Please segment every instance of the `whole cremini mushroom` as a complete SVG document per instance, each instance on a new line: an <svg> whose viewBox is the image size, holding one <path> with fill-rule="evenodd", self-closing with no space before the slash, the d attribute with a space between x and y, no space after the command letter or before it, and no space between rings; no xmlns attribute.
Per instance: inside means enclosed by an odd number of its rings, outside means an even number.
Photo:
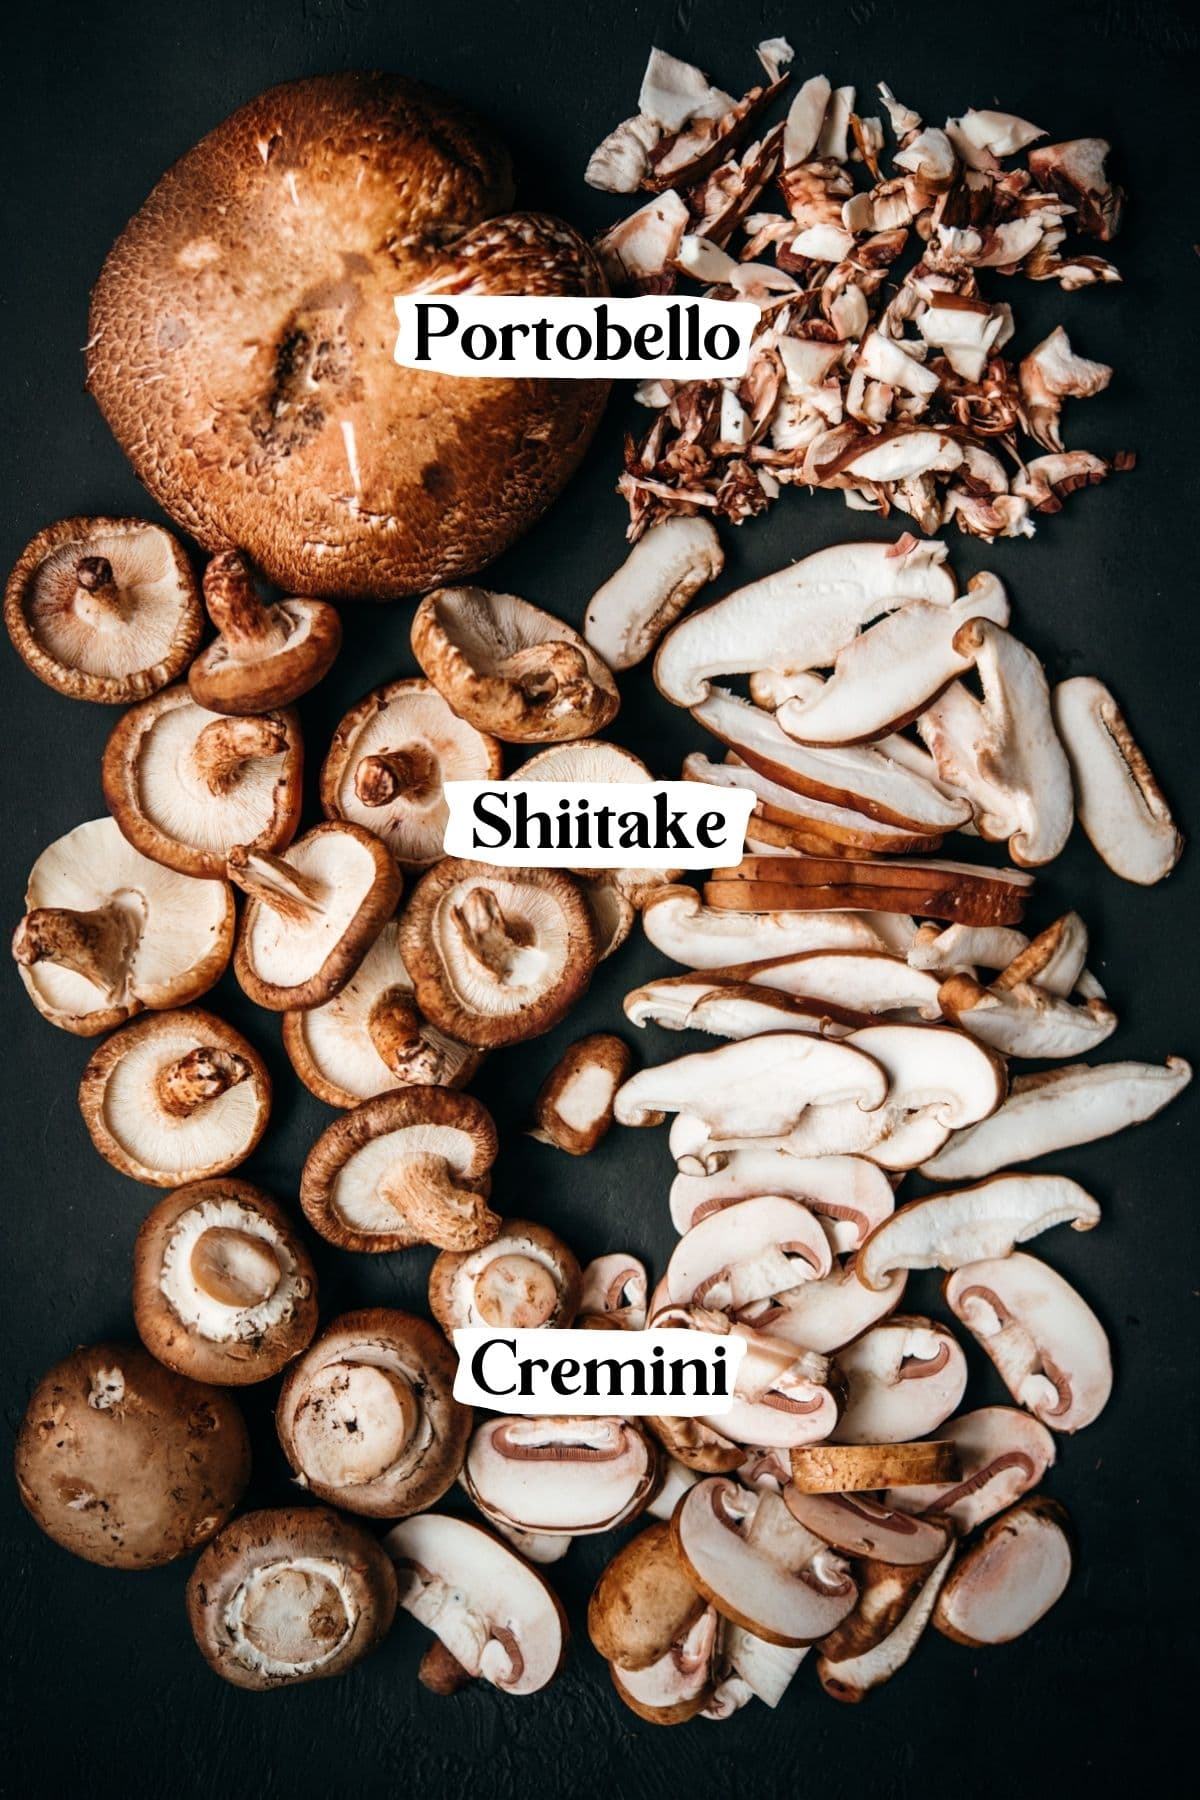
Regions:
<svg viewBox="0 0 1200 1800"><path fill-rule="evenodd" d="M391 598L469 574L496 556L540 515L578 465L608 391L604 382L492 378L481 383L396 365L396 296L410 293L591 294L605 291L594 256L574 230L543 213L506 213L513 196L509 157L490 130L447 97L390 73L347 71L275 86L234 113L170 168L111 249L93 294L87 357L88 386L145 486L209 550L241 545L273 582L293 592Z"/></svg>
<svg viewBox="0 0 1200 1800"><path fill-rule="evenodd" d="M102 1566L129 1569L154 1567L186 1554L207 1542L233 1513L250 1474L250 1445L242 1415L230 1396L166 1369L138 1345L103 1343L75 1351L43 1376L32 1394L16 1441L16 1476L21 1499L39 1527L65 1550Z"/></svg>
<svg viewBox="0 0 1200 1800"><path fill-rule="evenodd" d="M332 1322L286 1375L275 1415L280 1442L299 1483L319 1498L358 1514L397 1518L433 1505L454 1481L461 1467L472 1422L471 1411L451 1396L457 1360L442 1335L426 1320L394 1309L376 1308L347 1313Z"/></svg>
<svg viewBox="0 0 1200 1800"><path fill-rule="evenodd" d="M580 1302L581 1276L579 1264L567 1245L547 1228L527 1220L506 1219L490 1243L469 1252L444 1251L435 1262L429 1276L429 1308L449 1338L456 1329L482 1325L506 1328L565 1327L572 1325Z"/></svg>
<svg viewBox="0 0 1200 1800"><path fill-rule="evenodd" d="M283 1209L259 1188L237 1179L196 1181L161 1199L145 1217L134 1247L133 1312L140 1337L156 1359L178 1372L222 1386L245 1385L274 1376L309 1344L317 1324L316 1278L309 1255Z"/></svg>
<svg viewBox="0 0 1200 1800"><path fill-rule="evenodd" d="M180 544L161 527L133 519L70 518L43 529L26 547L8 579L4 607L5 623L17 653L40 681L69 697L111 704L127 704L157 692L181 673L200 646L204 617L194 576Z"/></svg>
<svg viewBox="0 0 1200 1800"><path fill-rule="evenodd" d="M331 667L341 645L341 619L333 606L319 599L289 598L265 605L258 595L245 562L239 552L225 551L213 557L205 571L203 585L205 605L218 637L193 661L187 680L195 704L219 714L254 715L289 705L317 685Z"/></svg>

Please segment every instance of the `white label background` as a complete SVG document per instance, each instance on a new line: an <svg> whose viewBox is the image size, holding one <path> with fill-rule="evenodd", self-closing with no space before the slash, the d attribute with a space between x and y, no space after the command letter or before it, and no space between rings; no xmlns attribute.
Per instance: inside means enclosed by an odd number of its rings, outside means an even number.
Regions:
<svg viewBox="0 0 1200 1800"><path fill-rule="evenodd" d="M449 815L442 844L446 854L503 867L707 869L739 862L755 797L749 789L718 788L694 781L658 781L650 783L508 782L459 780L443 784ZM682 813L690 847L583 849L576 840L566 849L543 848L535 841L522 848L511 843L498 847L474 840L476 831L492 837L497 827L474 820L473 807L478 794L492 795L511 822L515 794L524 793L529 810L547 814L557 827L560 800L567 799L573 822L580 799L587 800L594 835L596 809L606 805L616 813L644 815L654 831L657 794L664 794L668 813ZM723 820L717 844L699 844L695 830L702 816L717 814Z"/></svg>
<svg viewBox="0 0 1200 1800"><path fill-rule="evenodd" d="M595 1416L710 1416L725 1413L732 1406L740 1364L748 1346L745 1339L733 1333L722 1335L679 1327L639 1331L597 1331L584 1329L469 1327L454 1330L453 1340L459 1363L452 1392L457 1401L494 1412L534 1417ZM553 1367L568 1360L580 1365L608 1362L635 1363L644 1371L645 1395L630 1393L631 1376L623 1377L624 1392L608 1391L602 1378L597 1384L604 1390L596 1395L559 1392L551 1383L549 1370L533 1371L531 1394L494 1392L474 1380L471 1364L478 1350L486 1345L503 1345L488 1351L483 1372L498 1389L518 1384L518 1360L537 1358ZM701 1361L707 1370L708 1395L670 1391L670 1369L676 1363ZM662 1368L665 1392L650 1393L651 1372ZM723 1373L725 1394L713 1393L717 1373ZM696 1386L694 1371L683 1372L687 1391ZM583 1384L581 1368L570 1377L572 1385ZM655 1358L655 1348L666 1353Z"/></svg>

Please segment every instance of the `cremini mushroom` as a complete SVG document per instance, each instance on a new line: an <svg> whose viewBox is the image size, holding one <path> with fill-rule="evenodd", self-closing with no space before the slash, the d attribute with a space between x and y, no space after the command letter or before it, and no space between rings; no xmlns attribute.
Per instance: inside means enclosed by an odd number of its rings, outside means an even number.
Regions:
<svg viewBox="0 0 1200 1800"><path fill-rule="evenodd" d="M592 1152L612 1124L614 1097L629 1070L631 1057L627 1044L610 1033L595 1033L577 1041L561 1056L544 1081L534 1102L535 1129L529 1134L576 1157Z"/></svg>
<svg viewBox="0 0 1200 1800"><path fill-rule="evenodd" d="M892 1314L837 1351L837 1370L845 1388L845 1398L829 1441L842 1444L903 1442L918 1439L938 1430L961 1404L968 1377L966 1357L952 1332L938 1320Z"/></svg>
<svg viewBox="0 0 1200 1800"><path fill-rule="evenodd" d="M332 665L341 646L341 617L329 602L306 598L289 598L266 604L259 597L244 559L237 551L224 551L210 559L203 580L205 606L217 636L192 664L187 678L195 704L218 714L253 715L288 706L316 686Z"/></svg>
<svg viewBox="0 0 1200 1800"><path fill-rule="evenodd" d="M485 1246L465 1252L443 1251L430 1270L428 1295L430 1310L448 1338L459 1328L482 1325L505 1328L566 1327L572 1324L580 1304L581 1278L580 1266L568 1246L551 1230L529 1220L509 1219L501 1222L497 1235Z"/></svg>
<svg viewBox="0 0 1200 1800"><path fill-rule="evenodd" d="M589 1638L600 1655L623 1670L646 1669L667 1655L676 1642L695 1622L707 1604L684 1572L668 1522L655 1522L628 1541L606 1567L589 1600L587 1619Z"/></svg>
<svg viewBox="0 0 1200 1800"><path fill-rule="evenodd" d="M618 711L619 695L609 668L574 629L524 599L472 587L442 588L422 599L412 621L412 647L422 669L460 718L506 742L543 743L588 737L608 724Z"/></svg>
<svg viewBox="0 0 1200 1800"><path fill-rule="evenodd" d="M945 1522L917 1517L908 1512L891 1509L863 1495L805 1494L789 1483L783 1490L783 1498L790 1512L805 1528L842 1553L857 1558L884 1562L896 1567L927 1566L942 1555L951 1537Z"/></svg>
<svg viewBox="0 0 1200 1800"><path fill-rule="evenodd" d="M16 929L12 949L23 983L35 1006L50 1022L78 1035L92 1036L108 1030L144 1010L181 1006L207 992L225 971L232 949L235 918L232 891L225 881L192 879L149 859L127 842L116 823L108 817L81 824L45 849L32 868L26 894L27 912Z"/></svg>
<svg viewBox="0 0 1200 1800"><path fill-rule="evenodd" d="M386 1518L405 1516L436 1503L459 1474L471 1425L471 1412L452 1397L456 1358L440 1333L428 1321L402 1311L380 1307L347 1313L332 1321L287 1373L275 1411L280 1443L299 1483L318 1498L355 1513Z"/></svg>
<svg viewBox="0 0 1200 1800"><path fill-rule="evenodd" d="M623 671L643 661L701 588L721 572L725 559L715 527L703 516L666 518L638 540L619 569L596 591L588 605L584 625L584 637L611 670Z"/></svg>
<svg viewBox="0 0 1200 1800"><path fill-rule="evenodd" d="M500 1221L487 1205L491 1167L497 1152L497 1133L489 1112L473 1096L440 1087L414 1086L378 1094L328 1125L310 1149L301 1178L300 1201L313 1230L341 1248L363 1252L387 1252L424 1243L455 1251L479 1248L496 1237Z"/></svg>
<svg viewBox="0 0 1200 1800"><path fill-rule="evenodd" d="M1011 1642L1037 1623L1058 1602L1070 1579L1073 1561L1069 1521L1064 1507L1046 1495L1033 1495L992 1520L978 1539L964 1549L940 1591L932 1619L935 1628L956 1642L976 1648Z"/></svg>
<svg viewBox="0 0 1200 1800"><path fill-rule="evenodd" d="M659 1660L643 1669L624 1668L613 1661L608 1667L615 1690L624 1704L646 1722L663 1726L677 1725L704 1713L713 1701L720 1654L720 1619L716 1609L705 1605Z"/></svg>
<svg viewBox="0 0 1200 1800"><path fill-rule="evenodd" d="M669 1458L695 1474L729 1473L738 1470L745 1460L745 1449L700 1420L693 1417L649 1415L642 1422L668 1454ZM646 1510L654 1508L660 1496L656 1495Z"/></svg>
<svg viewBox="0 0 1200 1800"><path fill-rule="evenodd" d="M167 1370L139 1345L104 1343L75 1351L43 1376L32 1393L16 1441L16 1478L21 1499L40 1529L67 1551L102 1566L129 1569L154 1567L189 1553L208 1541L233 1513L250 1477L250 1443L241 1413L230 1395Z"/></svg>
<svg viewBox="0 0 1200 1800"><path fill-rule="evenodd" d="M125 837L147 857L187 875L224 879L228 852L239 843L272 853L286 849L298 827L302 801L302 747L298 718L289 710L243 718L225 717L197 705L181 684L146 700L125 713L108 740L101 767L105 801Z"/></svg>
<svg viewBox="0 0 1200 1800"><path fill-rule="evenodd" d="M200 645L204 620L196 581L181 545L162 527L134 519L70 518L45 528L26 547L8 578L4 607L5 623L17 653L39 679L65 696L109 704L129 704L156 692L181 675Z"/></svg>
<svg viewBox="0 0 1200 1800"><path fill-rule="evenodd" d="M233 1521L208 1547L192 1571L187 1590L188 1616L197 1645L212 1671L236 1687L260 1692L343 1673L380 1644L391 1627L396 1607L396 1581L391 1562L378 1542L361 1526L322 1506L255 1510Z"/></svg>
<svg viewBox="0 0 1200 1800"><path fill-rule="evenodd" d="M596 935L587 903L575 878L562 870L501 868L447 856L417 883L401 921L400 948L414 985L418 1007L431 1022L456 1040L483 1048L515 1043L547 1031L561 1020L588 985L597 959Z"/></svg>
<svg viewBox="0 0 1200 1800"><path fill-rule="evenodd" d="M484 1516L539 1533L579 1535L596 1533L628 1521L641 1512L658 1484L657 1449L634 1420L602 1416L549 1418L504 1416L487 1418L473 1433L463 1468L464 1486Z"/></svg>
<svg viewBox="0 0 1200 1800"><path fill-rule="evenodd" d="M831 1272L831 1252L827 1235L814 1215L800 1202L773 1194L739 1200L710 1212L683 1234L671 1255L665 1272L664 1297L669 1304L696 1305L726 1311L735 1319L750 1315L745 1310Z"/></svg>
<svg viewBox="0 0 1200 1800"><path fill-rule="evenodd" d="M636 1330L644 1329L647 1313L648 1279L644 1265L635 1257L617 1251L595 1259L582 1270L579 1305L580 1323L586 1325L601 1324Z"/></svg>
<svg viewBox="0 0 1200 1800"><path fill-rule="evenodd" d="M1149 886L1168 875L1183 851L1183 838L1175 824L1164 795L1109 689L1094 677L1078 677L1058 684L1051 696L1055 723L1069 761L1075 790L1076 813L1083 830L1108 867L1125 880Z"/></svg>
<svg viewBox="0 0 1200 1800"><path fill-rule="evenodd" d="M192 1008L141 1017L105 1039L86 1065L79 1089L80 1109L95 1148L120 1172L150 1185L168 1188L227 1173L247 1158L261 1139L269 1117L272 1089L266 1066L256 1049L236 1030L208 1011Z"/></svg>
<svg viewBox="0 0 1200 1800"><path fill-rule="evenodd" d="M961 1466L957 1446L949 1440L936 1439L922 1442L844 1445L814 1444L795 1447L791 1452L792 1482L800 1492L808 1494L841 1494L958 1480Z"/></svg>
<svg viewBox="0 0 1200 1800"><path fill-rule="evenodd" d="M509 778L514 781L545 781L579 783L649 783L654 779L642 759L612 743L590 738L545 748L527 759ZM637 909L655 892L679 878L680 870L632 866L602 869L580 865L573 872L595 887L614 888Z"/></svg>
<svg viewBox="0 0 1200 1800"><path fill-rule="evenodd" d="M373 690L346 714L337 728L320 774L321 802L327 817L347 819L372 831L386 843L403 868L425 868L440 858L448 813L442 785L449 780L497 780L502 774L502 753L498 741L457 716L431 682L420 679L400 679Z"/></svg>
<svg viewBox="0 0 1200 1800"><path fill-rule="evenodd" d="M650 896L642 911L643 928L649 941L672 960L695 969L715 969L813 950L852 948L886 950L893 947L891 933L896 917L875 913L849 913L841 911L792 911L757 914L725 912L705 906L695 888L671 885Z"/></svg>
<svg viewBox="0 0 1200 1800"><path fill-rule="evenodd" d="M1058 1224L1069 1223L1075 1231L1091 1230L1100 1220L1100 1206L1079 1184L1065 1177L1049 1174L1002 1174L971 1186L920 1197L897 1209L873 1231L856 1258L857 1275L868 1287L877 1288L895 1269L958 1268L965 1264L1008 1255L1018 1243L1023 1243Z"/></svg>
<svg viewBox="0 0 1200 1800"><path fill-rule="evenodd" d="M359 826L343 821L330 821L317 826L292 844L286 857L243 844L231 848L227 861L228 876L248 897L237 940L234 971L250 999L272 1012L320 1005L335 996L351 978L397 905L401 890L400 872L383 842Z"/></svg>
<svg viewBox="0 0 1200 1800"><path fill-rule="evenodd" d="M699 1422L729 1440L756 1451L769 1452L827 1438L837 1419L840 1388L835 1388L837 1377L827 1358L706 1305L669 1302L652 1304L650 1324L654 1329L689 1328L738 1339L746 1346L737 1377L732 1402L723 1411L701 1416Z"/></svg>
<svg viewBox="0 0 1200 1800"><path fill-rule="evenodd" d="M835 1661L824 1646L817 1662L817 1672L824 1692L833 1698L850 1703L861 1701L869 1691L887 1681L906 1663L929 1622L938 1596L955 1556L955 1546L951 1544L930 1572L925 1573L897 1624L867 1651Z"/></svg>
<svg viewBox="0 0 1200 1800"><path fill-rule="evenodd" d="M1057 1456L1053 1436L1043 1425L1024 1412L1005 1406L992 1406L959 1415L941 1427L941 1437L957 1446L961 1468L959 1477L954 1481L899 1487L885 1495L886 1505L917 1515L934 1514L951 1519L964 1536L1036 1487Z"/></svg>
<svg viewBox="0 0 1200 1800"><path fill-rule="evenodd" d="M259 1188L236 1179L196 1181L161 1199L143 1220L134 1248L133 1307L138 1333L153 1356L179 1373L222 1386L243 1385L273 1377L308 1346L317 1326L317 1282L309 1256L283 1209Z"/></svg>

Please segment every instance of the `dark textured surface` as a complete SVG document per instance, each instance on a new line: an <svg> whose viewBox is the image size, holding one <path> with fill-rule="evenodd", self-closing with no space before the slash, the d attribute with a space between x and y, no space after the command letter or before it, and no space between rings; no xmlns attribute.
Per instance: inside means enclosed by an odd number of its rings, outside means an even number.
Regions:
<svg viewBox="0 0 1200 1800"><path fill-rule="evenodd" d="M954 536L951 553L962 575L992 565L1010 582L1018 627L1059 675L1097 672L1111 681L1186 824L1197 822L1193 764L1198 664L1194 562L1196 224L1189 180L1196 35L1184 5L1077 4L899 9L880 4L623 5L431 6L392 0L213 0L200 4L33 5L8 16L5 109L6 298L3 556L6 567L37 527L65 513L147 511L143 494L81 386L88 288L112 239L169 162L236 105L277 80L338 67L383 65L442 85L489 116L514 145L522 204L551 206L590 231L619 207L581 184L592 144L632 107L649 42L695 57L726 87L755 79L754 39L783 30L797 46L799 70L867 86L882 77L934 122L969 105L1011 108L1062 135L1112 137L1133 202L1115 252L1127 285L1074 296L1014 283L1022 346L1063 318L1080 352L1117 365L1110 392L1068 412L1069 443L1140 452L1137 472L1078 496L1030 542L987 548ZM857 1709L835 1706L803 1669L776 1715L756 1704L729 1723L658 1731L621 1708L582 1631L583 1602L612 1540L578 1543L556 1573L577 1633L566 1675L545 1695L515 1703L485 1689L437 1700L414 1681L426 1633L406 1619L379 1653L344 1680L261 1697L234 1692L208 1673L191 1643L183 1610L184 1566L126 1576L76 1563L37 1535L4 1482L5 1670L19 1735L0 1786L21 1795L278 1796L418 1794L700 1796L759 1790L845 1796L1044 1794L1173 1786L1194 1685L1189 1518L1197 1479L1195 1117L1194 1094L1149 1127L1056 1160L1102 1199L1104 1224L1086 1237L1057 1231L1041 1248L1094 1302L1114 1336L1119 1385L1104 1418L1062 1450L1048 1487L1069 1506L1079 1531L1080 1572L1057 1611L1016 1647L977 1654L931 1636L908 1671ZM74 1343L130 1332L129 1267L136 1227L154 1195L111 1172L91 1151L73 1095L89 1047L40 1021L9 974L0 983L5 1052L3 1411L11 1433L37 1375ZM502 1124L498 1203L559 1227L582 1258L624 1245L660 1264L670 1244L665 1133L614 1133L591 1159L572 1161L519 1135L541 1077L573 1036L620 1023L619 996L661 962L640 940L602 970L586 1003L552 1037L495 1057L475 1086ZM1039 887L1035 922L1077 904L1094 930L1094 962L1123 1018L1110 1056L1198 1055L1193 921L1200 871L1195 849L1166 886L1146 893L1111 878L1078 838ZM26 867L48 840L101 810L99 756L113 713L64 701L38 686L3 645L0 762L5 776L3 917L17 919ZM489 577L573 620L620 555L623 509L611 490L626 400L618 398L583 470L552 516ZM347 610L347 650L322 690L301 705L314 768L338 716L371 685L411 670L406 607ZM209 1002L250 1033L278 1076L277 1112L266 1144L242 1173L292 1200L303 1152L330 1114L290 1079L273 1019L255 1012L227 980ZM728 583L871 525L825 495L786 497L767 520L729 536ZM380 1301L418 1306L431 1253L359 1259L318 1246L324 1313ZM699 735L636 671L612 735L670 774ZM251 1504L292 1496L270 1427L273 1383L245 1399L259 1453ZM972 1401L1002 1394L972 1348ZM674 1053L681 1041L655 1033L636 1045L643 1058ZM936 1283L922 1277L909 1302L936 1304Z"/></svg>

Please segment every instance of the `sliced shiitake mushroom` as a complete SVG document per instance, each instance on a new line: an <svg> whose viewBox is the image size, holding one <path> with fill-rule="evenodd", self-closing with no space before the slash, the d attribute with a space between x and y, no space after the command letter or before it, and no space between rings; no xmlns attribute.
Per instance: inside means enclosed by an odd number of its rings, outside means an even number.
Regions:
<svg viewBox="0 0 1200 1800"><path fill-rule="evenodd" d="M716 869L703 889L706 903L721 909L759 911L837 908L907 913L974 924L1013 923L1021 918L1032 879L1021 871L988 869L945 861L865 860L773 854L745 856L739 865Z"/></svg>
<svg viewBox="0 0 1200 1800"><path fill-rule="evenodd" d="M195 704L215 713L238 715L259 714L290 705L317 685L332 665L341 646L341 619L335 608L326 601L308 598L288 598L266 604L258 596L247 564L237 551L222 551L210 560L203 579L204 601L217 638L192 663L187 680Z"/></svg>
<svg viewBox="0 0 1200 1800"><path fill-rule="evenodd" d="M1011 1642L1037 1623L1058 1602L1070 1579L1073 1561L1069 1520L1064 1507L1046 1495L1035 1495L1018 1503L991 1521L977 1540L966 1547L940 1591L932 1622L939 1631L956 1642L976 1648Z"/></svg>
<svg viewBox="0 0 1200 1800"><path fill-rule="evenodd" d="M888 1081L881 1065L871 1056L840 1043L797 1032L776 1032L723 1044L717 1049L690 1055L634 1073L617 1092L614 1114L623 1125L644 1126L660 1123L667 1112L678 1112L703 1123L716 1137L768 1137L787 1132L813 1107L819 1109L842 1102L868 1113L887 1098Z"/></svg>
<svg viewBox="0 0 1200 1800"><path fill-rule="evenodd" d="M686 757L681 770L682 778L720 787L748 790L755 795L755 809L746 827L747 848L768 848L815 855L833 855L856 859L881 853L920 854L935 852L943 841L940 833L909 832L896 826L878 822L849 807L833 805L789 789L763 775L731 753L722 763L715 763L697 752Z"/></svg>
<svg viewBox="0 0 1200 1800"><path fill-rule="evenodd" d="M629 1071L631 1056L627 1044L611 1033L595 1033L577 1041L562 1056L544 1080L534 1103L535 1128L530 1135L578 1157L591 1153L612 1124L615 1093Z"/></svg>
<svg viewBox="0 0 1200 1800"><path fill-rule="evenodd" d="M584 626L584 637L612 670L623 672L648 656L663 633L673 624L699 589L720 574L725 559L715 526L703 516L670 517L653 526L634 545L621 567L596 591L588 605Z"/></svg>
<svg viewBox="0 0 1200 1800"><path fill-rule="evenodd" d="M565 1327L572 1325L580 1303L581 1279L579 1264L567 1245L549 1229L528 1220L510 1219L501 1222L497 1235L485 1246L466 1252L442 1251L429 1273L429 1308L448 1338L459 1328L482 1325L506 1328Z"/></svg>
<svg viewBox="0 0 1200 1800"><path fill-rule="evenodd" d="M893 927L900 928L903 921L878 912L852 913L836 910L809 912L794 911L747 914L714 910L704 905L694 888L674 884L650 896L641 912L646 939L670 958L691 968L707 970L783 957L806 951L860 948L873 950L904 949L892 939Z"/></svg>

